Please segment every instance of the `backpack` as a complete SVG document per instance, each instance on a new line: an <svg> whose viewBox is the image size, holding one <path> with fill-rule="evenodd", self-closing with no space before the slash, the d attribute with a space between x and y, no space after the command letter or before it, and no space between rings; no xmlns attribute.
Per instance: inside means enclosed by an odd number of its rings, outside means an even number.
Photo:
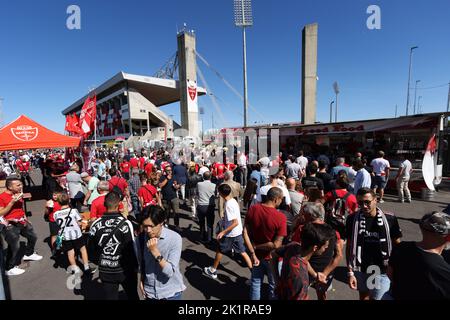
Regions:
<svg viewBox="0 0 450 320"><path fill-rule="evenodd" d="M121 202L124 198L124 195L122 191L118 185L120 181L120 177L116 185L113 185L112 192L116 193L120 198Z"/></svg>
<svg viewBox="0 0 450 320"><path fill-rule="evenodd" d="M346 220L349 214L348 209L347 211L346 201L351 194L352 193L348 192L342 198L338 197L335 190L332 190L332 194L335 199L336 200L327 202L325 206L326 213L325 218L325 222L331 226L343 236L345 229Z"/></svg>

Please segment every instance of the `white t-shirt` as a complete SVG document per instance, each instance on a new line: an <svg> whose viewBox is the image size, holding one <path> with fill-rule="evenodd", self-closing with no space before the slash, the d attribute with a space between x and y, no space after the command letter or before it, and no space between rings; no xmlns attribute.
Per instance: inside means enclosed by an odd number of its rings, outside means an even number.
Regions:
<svg viewBox="0 0 450 320"><path fill-rule="evenodd" d="M372 160L371 165L373 167L374 173L378 176L385 176L385 169L390 167L389 161L383 158L377 158Z"/></svg>
<svg viewBox="0 0 450 320"><path fill-rule="evenodd" d="M60 231L62 234L65 240L76 240L82 236L82 232L77 222L83 219L82 218L76 209L67 208L62 210L56 211L54 214L54 218L56 222L60 227Z"/></svg>
<svg viewBox="0 0 450 320"><path fill-rule="evenodd" d="M206 172L208 172L211 171L207 168L209 167L204 166L199 169L199 174L202 178L204 176L202 175Z"/></svg>
<svg viewBox="0 0 450 320"><path fill-rule="evenodd" d="M238 160L239 167L240 166L246 166L247 162L247 159L245 155L243 154L242 153Z"/></svg>
<svg viewBox="0 0 450 320"><path fill-rule="evenodd" d="M261 164L262 168L268 168L270 164L270 159L268 157L264 157L259 160L259 161Z"/></svg>
<svg viewBox="0 0 450 320"><path fill-rule="evenodd" d="M111 169L112 164L110 160L108 159L106 159L104 163L105 163L106 169Z"/></svg>
<svg viewBox="0 0 450 320"><path fill-rule="evenodd" d="M236 237L242 234L243 230L241 218L239 205L237 201L233 198L227 201L226 200L224 207L225 207L224 214L224 229L228 228L232 223L232 221L236 219L238 220L238 224L233 230L224 236L229 237Z"/></svg>
<svg viewBox="0 0 450 320"><path fill-rule="evenodd" d="M301 156L296 159L296 162L301 166L302 170L305 170L308 164L308 159L306 157L302 156Z"/></svg>
<svg viewBox="0 0 450 320"><path fill-rule="evenodd" d="M272 185L269 184L260 188L260 192L257 195L257 201L261 203L262 201L262 195L267 195L268 191L272 188ZM291 200L289 192L287 189L279 184L278 183L278 188L280 188L282 190L284 198L285 198L286 205L290 205L291 204Z"/></svg>
<svg viewBox="0 0 450 320"><path fill-rule="evenodd" d="M403 168L403 172L401 176L399 177L404 178L410 178L410 174L412 169L412 165L410 161L409 160L405 160L401 163L400 168Z"/></svg>

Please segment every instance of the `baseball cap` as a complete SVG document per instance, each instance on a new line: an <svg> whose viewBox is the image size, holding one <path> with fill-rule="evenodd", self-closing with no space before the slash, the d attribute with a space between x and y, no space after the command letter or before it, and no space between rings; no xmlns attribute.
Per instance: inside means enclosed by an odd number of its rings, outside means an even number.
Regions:
<svg viewBox="0 0 450 320"><path fill-rule="evenodd" d="M81 178L85 178L89 176L90 175L86 172L82 172L81 174Z"/></svg>
<svg viewBox="0 0 450 320"><path fill-rule="evenodd" d="M420 224L421 228L430 232L439 234L447 237L450 233L450 215L440 212L432 212L434 213L427 214L421 219Z"/></svg>

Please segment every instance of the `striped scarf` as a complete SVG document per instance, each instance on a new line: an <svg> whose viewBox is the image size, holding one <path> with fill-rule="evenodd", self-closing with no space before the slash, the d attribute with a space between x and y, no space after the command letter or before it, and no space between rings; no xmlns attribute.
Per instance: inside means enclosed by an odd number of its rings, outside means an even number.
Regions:
<svg viewBox="0 0 450 320"><path fill-rule="evenodd" d="M349 266L355 271L361 271L362 257L362 251L366 229L366 218L362 212L358 212L354 220L353 227L353 234L350 245L350 257ZM377 208L377 213L376 220L379 227L379 233L381 252L383 259L383 264L387 267L389 259L392 249L392 244L389 225L386 218L385 214L380 210L382 209Z"/></svg>

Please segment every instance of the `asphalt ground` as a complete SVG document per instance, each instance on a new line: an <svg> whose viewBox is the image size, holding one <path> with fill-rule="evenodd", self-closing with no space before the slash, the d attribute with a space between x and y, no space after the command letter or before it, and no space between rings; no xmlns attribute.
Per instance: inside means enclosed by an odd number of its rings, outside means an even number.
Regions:
<svg viewBox="0 0 450 320"><path fill-rule="evenodd" d="M54 260L50 259L51 253L48 243L49 231L48 224L43 220L45 201L39 194L40 186L32 190L33 198L27 204L27 208L32 214L30 219L38 236L36 251L43 256L43 260L36 262L27 262L20 265L27 270L23 275L11 277L6 282L11 300L81 300L99 299L101 295L101 290L97 272L91 281L84 281L74 288L69 284L74 283L63 267L56 265ZM203 268L212 264L215 254L214 248L206 247L200 241L199 229L197 223L192 219L189 211L181 210L181 222L183 242L183 248L180 265L181 270L184 276L184 281L187 288L182 296L184 300L249 300L249 283L250 273L240 257L224 256L218 271L218 277L215 281L203 275ZM379 205L383 210L393 212L397 217L403 232L403 241L416 241L421 239L418 221L423 215L434 210L442 210L450 204L450 191L441 189L432 201L425 201L414 198L412 203L398 203L394 195L387 195L384 203ZM350 289L345 283L346 277L345 263L344 259L336 270L333 288L328 294L328 300L358 300L358 293ZM34 170L32 177L37 184L41 184L41 176L39 170ZM263 286L262 298L267 297L268 288L267 283ZM316 293L310 289L310 299L316 300Z"/></svg>

